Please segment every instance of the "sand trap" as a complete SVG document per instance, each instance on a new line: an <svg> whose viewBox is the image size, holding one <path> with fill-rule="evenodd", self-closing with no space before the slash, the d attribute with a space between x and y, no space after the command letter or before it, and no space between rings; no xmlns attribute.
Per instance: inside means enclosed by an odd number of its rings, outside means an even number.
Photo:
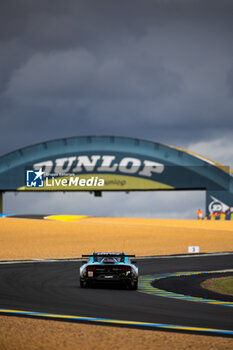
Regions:
<svg viewBox="0 0 233 350"><path fill-rule="evenodd" d="M0 346L1 350L70 350L78 349L87 350L102 350L106 349L117 350L168 350L172 349L176 350L195 350L199 349L212 350L232 350L232 339L226 338L204 336L173 333L110 327L59 322L43 320L25 319L13 317L0 317Z"/></svg>
<svg viewBox="0 0 233 350"><path fill-rule="evenodd" d="M71 222L61 222L49 220L41 220L17 218L0 218L0 245L1 243L0 256L0 260L11 259L56 258L80 257L82 253L87 254L96 251L124 251L135 255L179 254L188 252L188 246L200 246L200 252L210 252L233 251L233 221L209 221L187 220L172 220L125 218L103 218L87 217Z"/></svg>

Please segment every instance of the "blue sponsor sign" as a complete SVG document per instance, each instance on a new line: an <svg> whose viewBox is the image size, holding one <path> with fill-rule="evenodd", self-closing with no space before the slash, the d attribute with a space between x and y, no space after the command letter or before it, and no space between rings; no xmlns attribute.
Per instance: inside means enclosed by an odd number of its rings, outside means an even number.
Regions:
<svg viewBox="0 0 233 350"><path fill-rule="evenodd" d="M41 168L40 170L27 170L26 181L26 186L29 187L44 187L44 173Z"/></svg>

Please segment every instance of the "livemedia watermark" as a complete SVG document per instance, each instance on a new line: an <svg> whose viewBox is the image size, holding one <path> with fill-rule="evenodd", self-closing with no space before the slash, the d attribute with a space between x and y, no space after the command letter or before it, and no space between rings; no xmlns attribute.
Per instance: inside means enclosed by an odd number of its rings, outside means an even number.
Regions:
<svg viewBox="0 0 233 350"><path fill-rule="evenodd" d="M36 188L63 187L67 188L68 187L103 187L105 183L104 179L100 178L97 176L91 176L87 178L83 178L80 176L76 176L73 174L64 174L60 173L56 174L49 174L49 176L41 169L37 170L27 170L26 175L26 187L31 188Z"/></svg>

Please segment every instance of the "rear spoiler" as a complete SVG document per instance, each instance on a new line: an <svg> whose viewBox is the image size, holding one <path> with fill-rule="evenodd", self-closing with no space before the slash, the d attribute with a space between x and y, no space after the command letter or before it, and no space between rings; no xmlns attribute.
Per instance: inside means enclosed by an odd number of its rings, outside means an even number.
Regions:
<svg viewBox="0 0 233 350"><path fill-rule="evenodd" d="M112 254L106 254L92 253L94 254L86 255L87 254L80 256L83 258L89 258L93 256L103 256L105 257L112 256ZM119 254L116 254L116 256L122 256L131 258L135 258L137 256L133 255L130 255L123 253Z"/></svg>

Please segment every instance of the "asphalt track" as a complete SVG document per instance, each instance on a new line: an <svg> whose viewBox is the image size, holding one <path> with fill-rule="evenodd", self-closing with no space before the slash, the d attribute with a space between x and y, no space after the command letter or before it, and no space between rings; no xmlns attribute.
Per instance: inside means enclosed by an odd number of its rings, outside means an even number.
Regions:
<svg viewBox="0 0 233 350"><path fill-rule="evenodd" d="M78 316L85 318L89 317L99 319L131 321L171 325L185 326L186 328L195 327L202 329L228 330L230 335L233 336L233 308L219 305L213 305L157 296L110 286L95 288L81 289L79 285L79 270L80 262L60 262L0 264L0 310L22 310L41 313ZM138 260L140 275L151 275L184 271L208 271L224 269L231 269L233 265L233 255L221 255L217 256L178 257L146 259ZM196 293L197 283L192 283L193 279L189 277L189 288L186 281L185 289L191 295ZM169 280L160 283L168 284ZM172 288L170 284L168 290Z"/></svg>

